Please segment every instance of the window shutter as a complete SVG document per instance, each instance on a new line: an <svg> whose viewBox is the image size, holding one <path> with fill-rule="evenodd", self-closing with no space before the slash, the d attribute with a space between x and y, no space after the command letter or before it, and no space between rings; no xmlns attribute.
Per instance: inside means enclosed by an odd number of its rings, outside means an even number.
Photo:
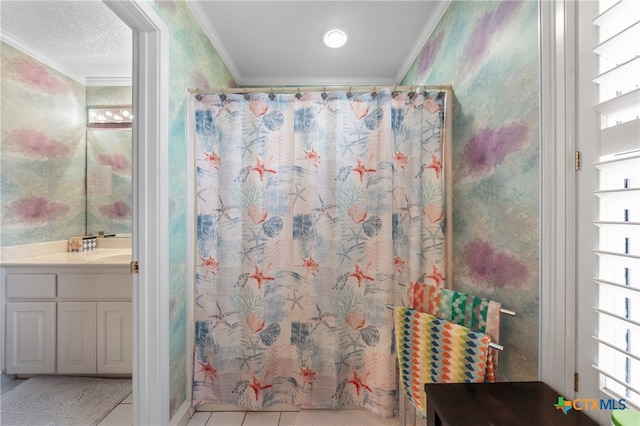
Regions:
<svg viewBox="0 0 640 426"><path fill-rule="evenodd" d="M599 75L594 78L599 90L599 103L594 109L599 113L598 162L599 187L595 194L599 201L598 220L594 223L598 228L598 246L594 251L598 258L598 273L594 279L598 290L598 303L594 308L598 315L597 335L593 337L598 343L598 356L594 368L601 373L600 388L617 399L624 398L628 406L640 407L640 118L640 1L626 0L615 2L600 0L601 14L592 22L598 27L600 43L594 50L599 62Z"/></svg>

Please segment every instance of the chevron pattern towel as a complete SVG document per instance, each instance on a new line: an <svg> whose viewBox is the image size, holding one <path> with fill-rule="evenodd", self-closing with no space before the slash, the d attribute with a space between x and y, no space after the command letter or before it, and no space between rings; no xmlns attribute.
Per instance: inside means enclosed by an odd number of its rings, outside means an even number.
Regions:
<svg viewBox="0 0 640 426"><path fill-rule="evenodd" d="M404 307L394 308L396 347L399 361L401 386L409 401L424 415L426 414L426 396L424 390L425 383L467 383L484 381L490 337L483 333L473 331L466 327L436 317L432 315Z"/></svg>
<svg viewBox="0 0 640 426"><path fill-rule="evenodd" d="M449 320L473 330L488 334L494 343L499 343L500 319L500 312L501 304L498 302L436 286L437 285L416 282L408 284L408 307L423 312L428 313L442 319ZM490 382L495 382L495 373L497 369L497 352L491 348L486 374L485 381Z"/></svg>

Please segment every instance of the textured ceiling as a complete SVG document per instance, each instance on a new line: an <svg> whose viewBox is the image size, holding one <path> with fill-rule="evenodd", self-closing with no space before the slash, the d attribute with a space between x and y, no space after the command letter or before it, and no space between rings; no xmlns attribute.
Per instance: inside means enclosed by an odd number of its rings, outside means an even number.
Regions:
<svg viewBox="0 0 640 426"><path fill-rule="evenodd" d="M278 85L389 85L398 83L419 52L450 0L394 1L250 1L186 0L228 67L241 85L273 86ZM130 79L132 66L131 32L101 0L25 1L0 0L0 8L2 40L17 47L56 69L83 83L95 79ZM323 45L321 38L324 31L335 26L345 29L349 36L346 46L339 49L331 49Z"/></svg>
<svg viewBox="0 0 640 426"><path fill-rule="evenodd" d="M102 1L13 1L1 0L0 7L2 40L30 54L50 66L83 83L86 78L126 78L131 79L132 71L132 32Z"/></svg>

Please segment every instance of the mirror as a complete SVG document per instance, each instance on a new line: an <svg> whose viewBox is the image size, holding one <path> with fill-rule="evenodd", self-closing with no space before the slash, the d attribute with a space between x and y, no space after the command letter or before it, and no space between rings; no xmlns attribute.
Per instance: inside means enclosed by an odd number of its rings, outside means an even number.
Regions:
<svg viewBox="0 0 640 426"><path fill-rule="evenodd" d="M131 106L132 92L131 87L122 87L113 86L109 87L87 87L86 180L86 235L98 235L102 232L108 235L126 235L131 233L132 195L132 119Z"/></svg>
<svg viewBox="0 0 640 426"><path fill-rule="evenodd" d="M73 236L103 233L119 235L131 233L132 183L131 174L132 132L130 127L93 127L88 119L88 107L132 106L132 31L102 2L57 1L53 2L3 2L1 19L2 95L2 138L0 148L2 182L1 195L3 227L0 231L0 247L63 240Z"/></svg>

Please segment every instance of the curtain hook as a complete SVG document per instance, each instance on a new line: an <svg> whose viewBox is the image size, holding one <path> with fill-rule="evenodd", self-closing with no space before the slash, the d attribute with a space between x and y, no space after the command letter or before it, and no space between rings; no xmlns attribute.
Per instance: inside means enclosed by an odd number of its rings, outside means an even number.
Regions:
<svg viewBox="0 0 640 426"><path fill-rule="evenodd" d="M321 94L322 99L325 100L326 100L328 95L327 96L326 90L326 86L323 87L323 92Z"/></svg>
<svg viewBox="0 0 640 426"><path fill-rule="evenodd" d="M346 95L349 100L353 95L351 89L352 91L352 87L350 85L349 90Z"/></svg>
<svg viewBox="0 0 640 426"><path fill-rule="evenodd" d="M397 87L397 85L394 85L392 93L392 97L395 98L397 97L398 93L396 89Z"/></svg>
<svg viewBox="0 0 640 426"><path fill-rule="evenodd" d="M371 94L372 98L376 98L377 96L376 88L374 85L373 90Z"/></svg>
<svg viewBox="0 0 640 426"><path fill-rule="evenodd" d="M295 94L295 98L299 100L301 97L302 96L300 92L299 87L297 89L297 93Z"/></svg>
<svg viewBox="0 0 640 426"><path fill-rule="evenodd" d="M275 94L273 92L273 88L270 88L270 92L268 96L270 100L274 100L275 98Z"/></svg>

